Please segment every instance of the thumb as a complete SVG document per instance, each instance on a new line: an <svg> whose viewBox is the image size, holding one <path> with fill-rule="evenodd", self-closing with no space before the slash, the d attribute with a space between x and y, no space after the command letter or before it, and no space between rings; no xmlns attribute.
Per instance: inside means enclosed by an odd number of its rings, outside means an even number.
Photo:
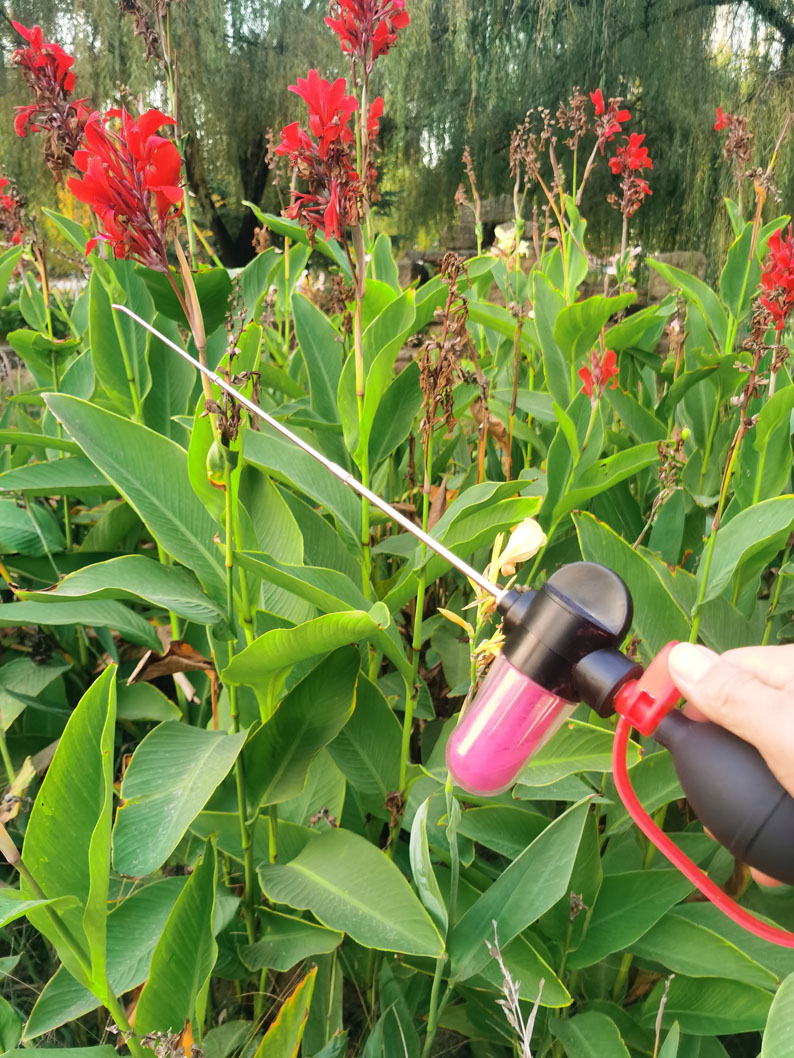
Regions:
<svg viewBox="0 0 794 1058"><path fill-rule="evenodd" d="M674 647L668 658L668 669L673 682L687 700L701 711L706 718L722 726L756 747L768 760L779 755L781 747L781 737L787 725L781 726L782 714L791 708L786 694L766 683L751 672L729 662L711 650L700 645L681 643Z"/></svg>

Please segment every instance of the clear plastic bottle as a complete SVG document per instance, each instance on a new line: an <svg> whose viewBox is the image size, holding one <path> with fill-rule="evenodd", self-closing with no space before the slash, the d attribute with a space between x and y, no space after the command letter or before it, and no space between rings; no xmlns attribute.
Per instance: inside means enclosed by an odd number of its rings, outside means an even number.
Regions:
<svg viewBox="0 0 794 1058"><path fill-rule="evenodd" d="M455 783L469 793L482 796L490 796L508 789L514 782L526 762L559 728L575 709L576 705L546 690L513 666L502 654L493 664L477 695L458 723L447 744L446 763Z"/></svg>

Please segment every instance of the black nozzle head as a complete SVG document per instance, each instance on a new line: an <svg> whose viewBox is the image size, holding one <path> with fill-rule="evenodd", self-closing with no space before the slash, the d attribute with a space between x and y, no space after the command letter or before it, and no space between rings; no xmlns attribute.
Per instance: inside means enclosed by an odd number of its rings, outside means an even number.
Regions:
<svg viewBox="0 0 794 1058"><path fill-rule="evenodd" d="M610 569L595 563L577 562L563 567L552 575L537 592L510 590L497 605L503 616L506 639L503 653L513 666L546 689L568 700L577 700L580 696L573 668L586 656L596 651L614 651L630 627L633 614L632 599L622 579Z"/></svg>

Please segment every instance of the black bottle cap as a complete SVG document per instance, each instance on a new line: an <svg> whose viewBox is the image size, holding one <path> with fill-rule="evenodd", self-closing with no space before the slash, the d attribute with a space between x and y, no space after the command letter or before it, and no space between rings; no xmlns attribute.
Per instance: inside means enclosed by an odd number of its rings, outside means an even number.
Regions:
<svg viewBox="0 0 794 1058"><path fill-rule="evenodd" d="M509 591L497 606L504 617L505 642L503 653L513 666L547 690L569 700L578 700L580 695L573 667L593 651L613 651L626 634L633 616L633 604L626 585L616 573L596 563L581 562L570 564L555 572L537 592Z"/></svg>
<svg viewBox="0 0 794 1058"><path fill-rule="evenodd" d="M586 703L602 717L611 716L614 710L614 699L620 689L630 681L640 679L643 674L642 665L629 659L615 648L595 651L587 655L576 664L574 672L574 680L578 698Z"/></svg>

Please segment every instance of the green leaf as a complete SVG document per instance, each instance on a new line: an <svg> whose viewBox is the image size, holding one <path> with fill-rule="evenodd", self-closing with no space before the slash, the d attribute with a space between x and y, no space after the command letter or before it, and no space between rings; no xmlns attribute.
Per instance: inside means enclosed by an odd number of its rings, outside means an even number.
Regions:
<svg viewBox="0 0 794 1058"><path fill-rule="evenodd" d="M415 814L411 827L410 838L410 859L412 875L420 898L441 935L446 935L448 920L447 909L434 872L430 856L427 834L427 817L429 802L427 797Z"/></svg>
<svg viewBox="0 0 794 1058"><path fill-rule="evenodd" d="M292 628L274 629L261 636L232 659L221 675L221 680L255 685L260 682L265 674L280 671L310 658L348 644L371 639L388 624L388 614L383 604L377 603L368 614L360 610L328 614Z"/></svg>
<svg viewBox="0 0 794 1058"><path fill-rule="evenodd" d="M302 294L296 294L291 301L295 325L295 331L308 373L311 406L319 416L329 422L339 422L336 395L342 368L342 346L339 334L325 315Z"/></svg>
<svg viewBox="0 0 794 1058"><path fill-rule="evenodd" d="M40 433L28 432L14 428L0 429L0 444L6 444L36 448L44 448L50 450L76 453L80 452L79 446L74 442L65 438L59 438Z"/></svg>
<svg viewBox="0 0 794 1058"><path fill-rule="evenodd" d="M719 278L720 298L735 319L740 319L745 315L749 305L756 293L760 278L760 267L757 257L757 251L752 251L754 236L754 225L752 221L745 223L743 230L728 249L726 261Z"/></svg>
<svg viewBox="0 0 794 1058"><path fill-rule="evenodd" d="M594 346L603 328L611 318L636 300L636 294L632 292L609 298L599 295L588 298L562 308L555 323L553 335L555 342L569 362L576 362L583 358Z"/></svg>
<svg viewBox="0 0 794 1058"><path fill-rule="evenodd" d="M667 433L665 425L655 417L653 413L641 405L635 398L619 387L613 389L608 386L603 395L607 401L622 421L626 427L640 444L665 440Z"/></svg>
<svg viewBox="0 0 794 1058"><path fill-rule="evenodd" d="M760 1058L793 1058L794 1054L794 973L783 981L772 1003L763 1038Z"/></svg>
<svg viewBox="0 0 794 1058"><path fill-rule="evenodd" d="M52 906L60 911L70 907L76 907L77 901L76 897L59 897L52 899L31 899L27 893L10 888L0 889L0 928L4 927L19 918L48 906Z"/></svg>
<svg viewBox="0 0 794 1058"><path fill-rule="evenodd" d="M672 1026L659 1053L659 1058L677 1058L680 1038L680 1031L678 1023L676 1021Z"/></svg>
<svg viewBox="0 0 794 1058"><path fill-rule="evenodd" d="M0 730L7 731L10 726L26 707L23 696L32 699L38 698L46 688L71 667L68 662L54 658L43 664L37 664L26 656L13 659L0 667Z"/></svg>
<svg viewBox="0 0 794 1058"><path fill-rule="evenodd" d="M255 1054L255 1058L297 1058L309 1012L317 970L315 965L282 1004L273 1022L268 1029Z"/></svg>
<svg viewBox="0 0 794 1058"><path fill-rule="evenodd" d="M51 510L34 504L29 505L27 509L17 506L14 500L0 498L0 553L7 555L18 553L34 557L45 555L47 551L57 552L65 550L65 541L61 530Z"/></svg>
<svg viewBox="0 0 794 1058"><path fill-rule="evenodd" d="M165 878L137 890L110 912L107 922L107 972L113 994L119 996L141 985L148 976L152 955L171 911L184 883L183 878ZM100 1005L99 1000L61 967L47 983L36 1001L25 1028L24 1039L29 1041L93 1010Z"/></svg>
<svg viewBox="0 0 794 1058"><path fill-rule="evenodd" d="M602 563L617 572L627 584L634 598L642 600L642 605L636 608L632 626L645 642L650 656L655 655L670 639L688 641L690 624L688 617L668 590L654 566L606 525L588 514L574 514L573 518L584 560Z"/></svg>
<svg viewBox="0 0 794 1058"><path fill-rule="evenodd" d="M214 267L200 267L192 276L201 309L206 335L211 336L225 321L232 287L228 272L224 268ZM185 327L186 321L184 311L165 273L139 266L135 269L143 280L153 300L157 311ZM180 290L184 291L181 275L173 268L172 275Z"/></svg>
<svg viewBox="0 0 794 1058"><path fill-rule="evenodd" d="M772 1002L772 995L768 991L734 981L717 978L703 978L691 979L678 974L671 980L662 1018L662 1026L668 1028L677 1020L683 1033L702 1036L708 1036L761 1031L765 1026ZM643 1006L643 1020L652 1026L657 1017L665 983L661 981L650 994Z"/></svg>
<svg viewBox="0 0 794 1058"><path fill-rule="evenodd" d="M794 405L794 386L790 385L779 390L765 402L758 415L753 445L742 445L739 450L734 481L735 492L744 508L759 501L778 496L787 489L792 465L790 416Z"/></svg>
<svg viewBox="0 0 794 1058"><path fill-rule="evenodd" d="M118 810L113 835L113 860L115 868L122 874L133 876L147 875L159 868L174 849L193 820L228 773L243 745L247 733L226 734L188 726L176 721L168 721L158 726L146 736L136 749L125 773L121 789L122 805Z"/></svg>
<svg viewBox="0 0 794 1058"><path fill-rule="evenodd" d="M58 603L65 599L114 599L144 600L164 610L170 610L191 621L204 624L215 624L223 618L221 612L204 594L192 576L185 570L164 565L140 555L125 555L86 567L68 575L49 591L20 591L19 598Z"/></svg>
<svg viewBox="0 0 794 1058"><path fill-rule="evenodd" d="M134 406L119 334L136 381L139 397L144 398L150 389L151 379L146 359L148 333L124 313L116 313L111 307L112 301L120 301L144 320L151 320L154 315L152 300L142 279L136 275L132 263L124 260L104 263L112 272L115 285L112 297L102 279L103 269L94 269L89 284L89 338L96 377L113 400L115 407L126 415L133 416Z"/></svg>
<svg viewBox="0 0 794 1058"><path fill-rule="evenodd" d="M165 550L196 574L212 598L218 602L225 600L225 580L218 552L213 542L217 527L190 486L187 470L187 454L179 445L147 428L78 399L60 394L49 394L45 398L50 409L96 466L111 480ZM113 445L106 443L109 437L113 437Z"/></svg>
<svg viewBox="0 0 794 1058"><path fill-rule="evenodd" d="M36 797L27 825L22 858L30 865L36 882L48 898L75 897L79 905L59 912L61 920L83 950L81 961L64 943L44 910L27 912L31 923L53 944L67 970L102 997L105 993L106 919L110 865L110 838L113 802L113 752L116 708L115 687L115 666L109 665L83 696L66 725L53 760ZM22 892L30 891L23 878Z"/></svg>
<svg viewBox="0 0 794 1058"><path fill-rule="evenodd" d="M81 224L71 218L51 209L42 208L42 212L53 222L61 233L81 255L85 254L86 244L90 236L88 230Z"/></svg>
<svg viewBox="0 0 794 1058"><path fill-rule="evenodd" d="M269 430L265 432L248 430L245 435L243 453L246 460L264 469L276 479L294 487L331 512L350 540L358 544L361 525L361 512L360 501L350 488L334 477L321 465L290 442ZM312 444L316 444L316 440L300 428L294 432Z"/></svg>
<svg viewBox="0 0 794 1058"><path fill-rule="evenodd" d="M136 1032L143 1034L150 1032L181 1032L187 1019L195 1033L200 1039L210 975L217 957L217 947L213 933L213 922L216 887L216 854L212 842L208 840L200 862L191 874L178 897L153 954L148 979L137 1004L135 1019Z"/></svg>
<svg viewBox="0 0 794 1058"><path fill-rule="evenodd" d="M309 956L329 953L335 950L343 940L343 934L317 925L308 921L262 907L258 913L263 928L261 939L255 943L243 946L239 951L241 960L253 973L265 968L285 972Z"/></svg>
<svg viewBox="0 0 794 1058"><path fill-rule="evenodd" d="M35 1057L40 1054L45 1058L50 1050L59 1050L59 1058L118 1058L116 1048L111 1045L99 1045L86 1047L70 1048L51 1047L47 1048L26 1048L26 1054ZM10 1058L8 1053L1 1058Z"/></svg>
<svg viewBox="0 0 794 1058"><path fill-rule="evenodd" d="M29 463L0 474L0 492L22 492L30 497L75 495L79 496L112 497L116 490L85 456L79 455L46 461Z"/></svg>
<svg viewBox="0 0 794 1058"><path fill-rule="evenodd" d="M348 831L337 828L321 834L307 843L304 849L288 864L263 864L258 869L264 893L272 900L300 909L309 909L324 925L347 933L365 947L411 954L439 957L443 950L442 940L427 913L396 866L379 850L368 841Z"/></svg>
<svg viewBox="0 0 794 1058"><path fill-rule="evenodd" d="M505 945L535 921L565 894L587 814L588 804L582 803L571 808L553 821L477 900L455 927L450 948L450 971L452 979L461 981L477 973L490 959L483 939L492 936L495 921L500 944Z"/></svg>
<svg viewBox="0 0 794 1058"><path fill-rule="evenodd" d="M618 353L625 349L640 346L644 348L654 347L663 331L666 321L675 310L673 303L666 305L651 305L627 317L606 332L604 341L605 347Z"/></svg>
<svg viewBox="0 0 794 1058"><path fill-rule="evenodd" d="M702 312L719 346L724 349L727 333L728 321L724 310L714 292L707 284L686 272L673 266L648 258L646 263L660 274L673 288L680 288L687 300L694 302Z"/></svg>
<svg viewBox="0 0 794 1058"><path fill-rule="evenodd" d="M533 294L536 331L541 350L547 388L554 399L561 407L567 407L571 399L571 372L563 354L556 342L554 336L555 325L566 304L564 297L540 271L534 271Z"/></svg>
<svg viewBox="0 0 794 1058"><path fill-rule="evenodd" d="M778 982L776 974L757 962L730 941L704 926L681 917L673 911L665 915L649 930L631 944L631 949L636 955L659 963L668 969L692 978L705 977L723 977L774 990Z"/></svg>
<svg viewBox="0 0 794 1058"><path fill-rule="evenodd" d="M16 1049L21 1036L22 1026L22 1021L9 1001L0 995L0 1048L3 1053Z"/></svg>
<svg viewBox="0 0 794 1058"><path fill-rule="evenodd" d="M755 556L770 560L784 545L794 523L794 496L779 496L756 504L741 512L720 528L715 541L704 602L720 594L735 575L741 576L742 566ZM704 566L701 562L698 580L702 579Z"/></svg>
<svg viewBox="0 0 794 1058"><path fill-rule="evenodd" d="M633 871L605 877L594 906L583 942L569 957L569 964L578 969L594 964L612 952L628 947L654 925L672 907L685 897L693 888L692 884L676 870L661 869L652 871Z"/></svg>
<svg viewBox="0 0 794 1058"><path fill-rule="evenodd" d="M575 479L574 487L567 490L555 507L551 519L556 522L570 511L627 478L636 476L643 470L659 462L658 450L655 441L627 449L605 458L600 459Z"/></svg>
<svg viewBox="0 0 794 1058"><path fill-rule="evenodd" d="M28 601L0 604L0 627L12 627L28 625L60 626L77 624L95 628L112 628L129 641L157 651L161 650L161 644L153 628L143 617L131 610L122 603L108 600L99 600L94 602L80 601L65 601L56 605L50 602Z"/></svg>
<svg viewBox="0 0 794 1058"><path fill-rule="evenodd" d="M156 336L148 332L147 358L152 381L151 387L143 403L144 423L156 432L179 442L184 438L184 430L173 418L186 413L189 399L195 384L195 369L181 357L177 355ZM175 323L165 317L157 315L153 322L154 327L177 344L181 341L179 329Z"/></svg>
<svg viewBox="0 0 794 1058"><path fill-rule="evenodd" d="M422 406L423 397L419 381L419 365L414 361L409 364L394 380L385 391L375 413L370 438L369 455L371 468L375 468L395 450L411 433L414 421Z"/></svg>
<svg viewBox="0 0 794 1058"><path fill-rule="evenodd" d="M612 767L612 749L614 741L614 732L570 719L564 723L560 729L532 758L519 774L518 781L523 786L543 786L575 773L589 771L610 772ZM630 767L640 760L639 747L635 744L629 748L628 763Z"/></svg>
<svg viewBox="0 0 794 1058"><path fill-rule="evenodd" d="M117 719L128 721L153 720L158 721L179 720L181 715L178 705L167 697L150 682L141 682L128 686L122 682L117 689Z"/></svg>
<svg viewBox="0 0 794 1058"><path fill-rule="evenodd" d="M331 755L349 783L361 794L383 804L387 794L398 788L401 740L401 726L380 690L362 674L357 685L356 707L350 719L328 748Z"/></svg>
<svg viewBox="0 0 794 1058"><path fill-rule="evenodd" d="M254 213L259 221L271 230L278 234L289 238L291 242L309 246L309 238L306 232L297 221L291 221L279 216L263 212L257 205L244 199L242 204L248 206ZM340 245L335 240L327 241L319 234L315 234L314 247L337 264L349 282L351 278L349 263Z"/></svg>
<svg viewBox="0 0 794 1058"><path fill-rule="evenodd" d="M457 826L458 833L511 859L517 858L532 841L536 838L549 822L548 818L529 811L522 807L505 805L488 805L481 807L470 808L463 811Z"/></svg>
<svg viewBox="0 0 794 1058"><path fill-rule="evenodd" d="M343 728L354 709L360 662L358 651L352 647L343 647L328 656L291 690L272 716L253 733L245 748L246 772L246 792L251 816L262 806L281 802L298 795L303 789L311 761Z"/></svg>
<svg viewBox="0 0 794 1058"><path fill-rule="evenodd" d="M389 284L398 294L401 292L399 282L399 274L397 264L392 254L391 240L385 232L381 232L375 240L370 266L372 273L372 277Z"/></svg>
<svg viewBox="0 0 794 1058"><path fill-rule="evenodd" d="M580 1058L629 1058L629 1052L615 1023L606 1015L593 1011L587 1011L567 1020L550 1021L549 1026L551 1033L562 1042L569 1056Z"/></svg>
<svg viewBox="0 0 794 1058"><path fill-rule="evenodd" d="M43 334L29 330L15 330L7 335L8 342L23 361L39 386L49 388L54 386L53 359L57 365L62 365L64 359L80 344L78 339L52 339Z"/></svg>

